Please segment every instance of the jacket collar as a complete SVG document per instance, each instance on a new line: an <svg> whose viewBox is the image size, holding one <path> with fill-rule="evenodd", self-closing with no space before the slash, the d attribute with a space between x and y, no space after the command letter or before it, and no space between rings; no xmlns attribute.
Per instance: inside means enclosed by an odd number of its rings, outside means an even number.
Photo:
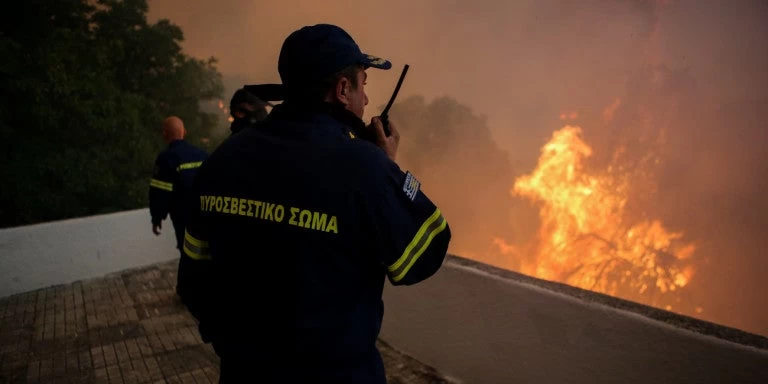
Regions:
<svg viewBox="0 0 768 384"><path fill-rule="evenodd" d="M329 117L353 132L362 132L365 128L365 123L352 112L342 106L325 102L317 103L303 103L287 101L274 107L269 116L270 119L280 119L310 122L318 122L322 121L324 116Z"/></svg>
<svg viewBox="0 0 768 384"><path fill-rule="evenodd" d="M168 147L171 148L175 147L184 143L184 140L182 139L178 139L174 140L169 143L168 142Z"/></svg>

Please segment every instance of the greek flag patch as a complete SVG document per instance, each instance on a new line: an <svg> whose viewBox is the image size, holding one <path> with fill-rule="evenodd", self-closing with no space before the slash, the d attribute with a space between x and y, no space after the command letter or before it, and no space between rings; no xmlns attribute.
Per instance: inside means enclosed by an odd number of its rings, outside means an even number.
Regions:
<svg viewBox="0 0 768 384"><path fill-rule="evenodd" d="M420 183L415 177L415 176L408 171L406 175L405 181L403 186L403 190L408 197L413 201L418 193L420 187Z"/></svg>

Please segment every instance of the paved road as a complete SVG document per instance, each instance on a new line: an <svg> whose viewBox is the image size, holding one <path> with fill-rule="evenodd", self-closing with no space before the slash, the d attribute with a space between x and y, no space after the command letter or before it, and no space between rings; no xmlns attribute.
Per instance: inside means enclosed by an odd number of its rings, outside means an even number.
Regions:
<svg viewBox="0 0 768 384"><path fill-rule="evenodd" d="M557 284L546 284L542 281L452 257L437 275L419 285L404 287L387 286L385 292L385 314L382 336L403 351L438 370L446 376L459 378L466 383L498 384L515 383L663 383L768 384L768 352L766 338L596 294Z"/></svg>

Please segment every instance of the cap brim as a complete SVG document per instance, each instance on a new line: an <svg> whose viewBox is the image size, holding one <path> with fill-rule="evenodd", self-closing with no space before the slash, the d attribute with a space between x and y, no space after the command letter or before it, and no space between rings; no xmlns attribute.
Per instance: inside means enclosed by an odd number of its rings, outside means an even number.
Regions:
<svg viewBox="0 0 768 384"><path fill-rule="evenodd" d="M267 102L272 101L281 101L285 99L286 92L285 87L281 84L258 84L254 85L245 85L243 88L248 92L260 99Z"/></svg>
<svg viewBox="0 0 768 384"><path fill-rule="evenodd" d="M385 59L368 54L364 54L360 63L368 67L386 70L390 69L392 66L391 62Z"/></svg>

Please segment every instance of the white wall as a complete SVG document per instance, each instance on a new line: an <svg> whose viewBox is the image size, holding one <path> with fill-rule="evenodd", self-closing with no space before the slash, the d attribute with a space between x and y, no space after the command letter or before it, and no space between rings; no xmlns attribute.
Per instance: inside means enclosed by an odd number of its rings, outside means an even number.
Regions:
<svg viewBox="0 0 768 384"><path fill-rule="evenodd" d="M729 342L667 325L640 315L585 301L511 279L501 277L449 260L433 279L408 287L387 287L385 293L385 316L381 337L411 356L462 382L487 384L500 383L768 383L768 351Z"/></svg>
<svg viewBox="0 0 768 384"><path fill-rule="evenodd" d="M0 297L45 287L103 275L121 270L168 260L180 257L176 249L173 227L169 219L164 221L161 236L155 236L152 232L148 208L136 210L6 229L0 229Z"/></svg>

